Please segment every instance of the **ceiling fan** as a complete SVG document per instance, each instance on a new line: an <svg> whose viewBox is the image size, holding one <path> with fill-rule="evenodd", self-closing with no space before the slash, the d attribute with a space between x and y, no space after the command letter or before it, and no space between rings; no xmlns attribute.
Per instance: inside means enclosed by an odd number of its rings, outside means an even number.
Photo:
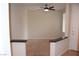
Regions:
<svg viewBox="0 0 79 59"><path fill-rule="evenodd" d="M45 4L44 8L43 6L44 11L54 10L53 11L55 10L54 7L55 6L48 6L48 4Z"/></svg>

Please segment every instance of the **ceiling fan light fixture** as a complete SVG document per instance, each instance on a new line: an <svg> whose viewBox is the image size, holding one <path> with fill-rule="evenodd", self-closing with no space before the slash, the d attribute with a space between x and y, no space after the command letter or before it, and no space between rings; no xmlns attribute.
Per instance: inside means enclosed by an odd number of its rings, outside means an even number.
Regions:
<svg viewBox="0 0 79 59"><path fill-rule="evenodd" d="M48 9L44 9L44 11L50 11Z"/></svg>

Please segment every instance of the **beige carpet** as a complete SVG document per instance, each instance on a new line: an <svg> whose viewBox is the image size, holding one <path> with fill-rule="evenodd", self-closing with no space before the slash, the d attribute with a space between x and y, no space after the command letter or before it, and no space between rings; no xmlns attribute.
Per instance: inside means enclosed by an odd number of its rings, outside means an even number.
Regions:
<svg viewBox="0 0 79 59"><path fill-rule="evenodd" d="M43 39L29 39L27 42L27 55L30 56L49 56L50 54L50 47L49 40Z"/></svg>

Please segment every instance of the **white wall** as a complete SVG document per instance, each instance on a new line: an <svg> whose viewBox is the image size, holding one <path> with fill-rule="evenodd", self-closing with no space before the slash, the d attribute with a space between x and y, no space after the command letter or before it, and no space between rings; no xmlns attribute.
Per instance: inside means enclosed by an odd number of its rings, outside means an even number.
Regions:
<svg viewBox="0 0 79 59"><path fill-rule="evenodd" d="M28 25L27 22L27 12L25 8L23 8L25 7L20 4L11 4L11 29L12 39L27 39L27 33L28 35L27 28L28 30L27 25Z"/></svg>
<svg viewBox="0 0 79 59"><path fill-rule="evenodd" d="M70 12L71 14L71 9L69 8L71 8L70 4L66 4L65 9L65 22L66 20L65 27L65 31L68 36L69 36L70 32L70 22L71 24L70 19L70 14L71 16Z"/></svg>
<svg viewBox="0 0 79 59"><path fill-rule="evenodd" d="M11 20L12 34L12 39L48 39L60 37L62 34L62 12L58 11L60 12L56 11L53 11L45 12L41 10L27 10L27 7L25 5L19 4L12 4L11 11Z"/></svg>
<svg viewBox="0 0 79 59"><path fill-rule="evenodd" d="M71 4L71 31L70 44L70 49L77 50L78 38L78 29L79 17L79 12L78 14L79 10L79 4Z"/></svg>
<svg viewBox="0 0 79 59"><path fill-rule="evenodd" d="M46 12L42 10L28 10L28 38L31 39L49 39L56 38L60 36L62 32L62 12L61 11L57 12L59 11L50 11Z"/></svg>
<svg viewBox="0 0 79 59"><path fill-rule="evenodd" d="M10 44L10 39L9 26L9 16L8 12L9 14L8 10L9 12L8 7L8 3L3 3L1 4L0 5L0 56L10 56L11 55Z"/></svg>
<svg viewBox="0 0 79 59"><path fill-rule="evenodd" d="M13 42L11 43L12 45L12 55L15 56L26 56L26 43L25 42L21 43L23 42L19 43L21 42Z"/></svg>
<svg viewBox="0 0 79 59"><path fill-rule="evenodd" d="M50 43L50 56L55 56L56 50L55 51L56 43Z"/></svg>

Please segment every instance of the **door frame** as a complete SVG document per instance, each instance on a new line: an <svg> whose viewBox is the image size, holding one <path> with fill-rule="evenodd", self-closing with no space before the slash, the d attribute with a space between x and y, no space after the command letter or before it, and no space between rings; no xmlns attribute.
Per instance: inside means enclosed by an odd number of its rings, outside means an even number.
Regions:
<svg viewBox="0 0 79 59"><path fill-rule="evenodd" d="M12 48L11 40L12 38L11 27L11 3L8 3L9 7L9 23L10 35L10 43L11 53L11 57L13 55Z"/></svg>

